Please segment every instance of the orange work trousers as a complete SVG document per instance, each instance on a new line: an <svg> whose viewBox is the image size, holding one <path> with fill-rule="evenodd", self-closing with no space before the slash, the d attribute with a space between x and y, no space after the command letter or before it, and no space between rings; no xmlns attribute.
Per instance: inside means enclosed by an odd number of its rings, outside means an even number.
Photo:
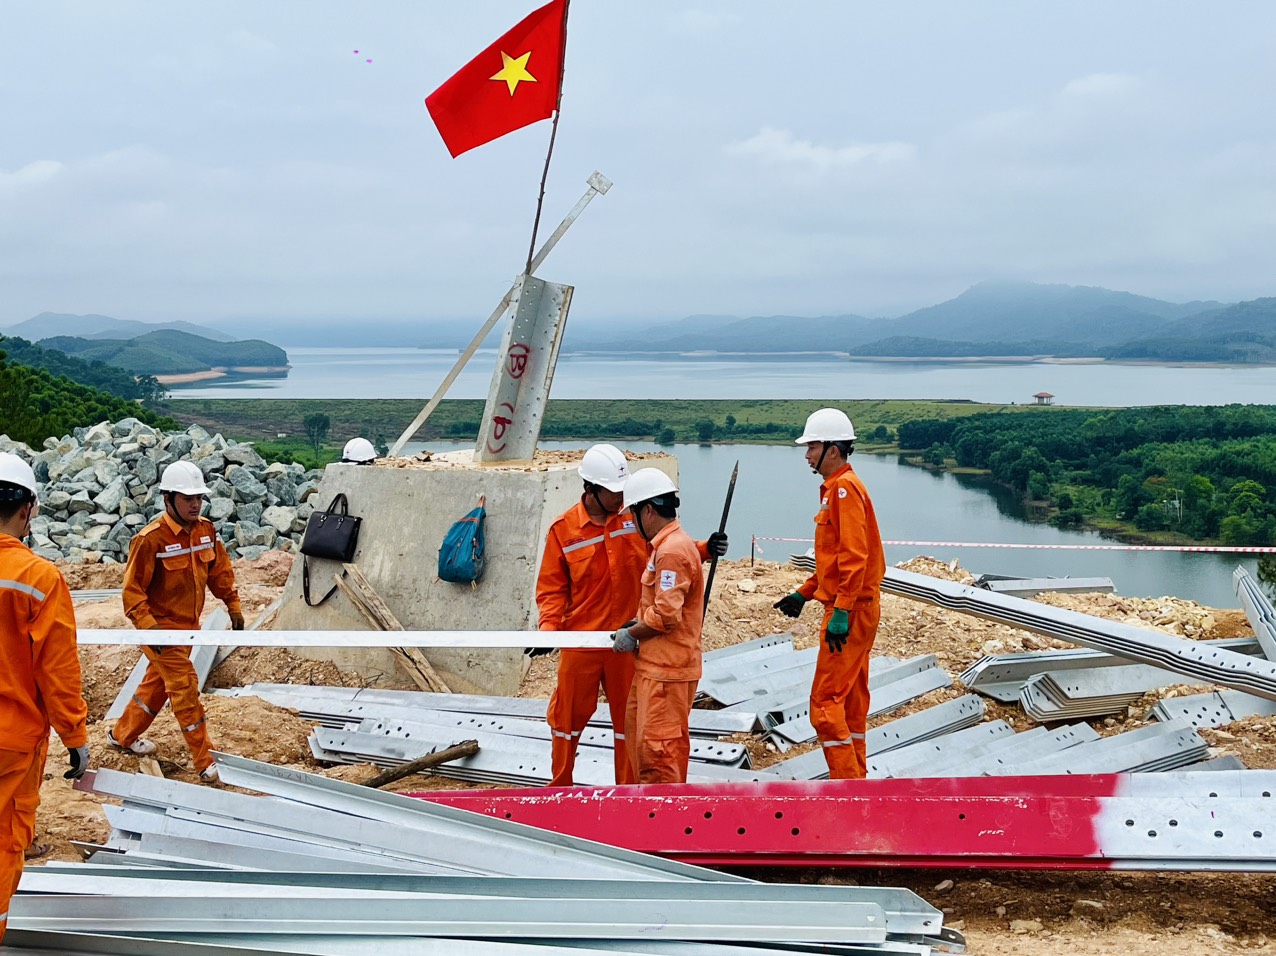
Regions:
<svg viewBox="0 0 1276 956"><path fill-rule="evenodd" d="M634 679L626 710L626 736L635 779L638 784L686 783L690 752L689 715L696 694L698 681L664 681L637 675Z"/></svg>
<svg viewBox="0 0 1276 956"><path fill-rule="evenodd" d="M169 646L157 649L147 645L141 648L149 663L142 681L113 730L114 739L122 746L127 747L137 740L150 726L167 701L171 703L172 709L193 758L195 772L201 772L214 763L211 753L212 747L206 724L206 716L200 700L197 674L190 660L190 647Z"/></svg>
<svg viewBox="0 0 1276 956"><path fill-rule="evenodd" d="M48 748L47 738L32 752L20 752L0 750L0 867L0 941L5 935L11 896L16 892L24 864L24 850L34 842L37 810Z"/></svg>
<svg viewBox="0 0 1276 956"><path fill-rule="evenodd" d="M856 606L850 613L850 627L846 643L839 653L829 651L824 635L834 609L831 604L826 607L820 631L820 644L810 700L810 719L822 746L831 779L862 779L866 777L866 735L870 698L868 679L870 653L875 640L880 614L880 603L874 600Z"/></svg>
<svg viewBox="0 0 1276 956"><path fill-rule="evenodd" d="M560 653L556 688L548 706L547 719L551 732L552 778L548 786L572 786L574 765L581 735L597 709L599 688L603 689L609 708L614 735L614 768L616 784L635 783L626 746L625 709L633 679L635 658L630 654L622 654L606 649L562 649Z"/></svg>

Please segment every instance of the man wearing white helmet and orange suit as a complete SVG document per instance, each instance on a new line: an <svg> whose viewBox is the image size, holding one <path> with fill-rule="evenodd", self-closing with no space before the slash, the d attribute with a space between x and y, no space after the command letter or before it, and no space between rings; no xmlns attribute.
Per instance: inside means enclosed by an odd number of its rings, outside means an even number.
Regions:
<svg viewBox="0 0 1276 956"><path fill-rule="evenodd" d="M773 605L783 613L796 619L806 601L814 598L824 605L820 645L810 699L810 716L829 768L829 779L863 779L866 775L866 729L869 706L868 666L880 616L880 586L886 566L873 506L866 489L847 461L853 451L855 435L851 420L839 409L825 408L812 413L797 444L806 444L806 459L813 472L821 475L820 506L815 519L815 571L797 590Z"/></svg>
<svg viewBox="0 0 1276 956"><path fill-rule="evenodd" d="M22 540L29 534L31 521L39 509L36 479L30 466L16 455L0 452L0 940L4 937L10 901L23 869L25 849L33 843L51 725L69 751L70 769L63 775L74 780L88 769L87 707L83 697L74 612L70 592L59 571L48 561L32 553Z"/></svg>
<svg viewBox="0 0 1276 956"><path fill-rule="evenodd" d="M614 630L632 618L639 603L642 573L647 561L647 546L628 511L622 510L622 490L630 474L624 454L611 444L596 444L586 451L578 470L585 486L579 502L555 520L549 529L538 575L536 594L540 630ZM619 784L635 783L625 732L625 708L634 675L633 655L617 655L606 649L562 649L559 660L556 687L546 714L551 730L552 786L571 786L579 738L597 709L600 686L607 698L613 728L615 781ZM727 537L716 533L700 545L701 555L725 554ZM550 649L532 649L532 657Z"/></svg>
<svg viewBox="0 0 1276 956"><path fill-rule="evenodd" d="M235 630L242 630L244 619L228 554L212 523L200 515L208 492L200 468L190 461L177 461L166 466L160 482L165 511L132 539L123 584L124 611L138 629L199 629L206 588L225 604ZM140 756L154 752L156 745L142 736L168 700L193 757L194 769L204 781L215 782L218 778L196 674L187 646L144 645L142 651L149 662L143 680L107 737L111 745Z"/></svg>
<svg viewBox="0 0 1276 956"><path fill-rule="evenodd" d="M642 468L626 481L623 500L641 536L651 546L641 580L641 593L636 620L613 633L613 650L625 657L635 656L635 674L626 710L626 734L635 776L639 784L686 783L690 751L689 716L703 668L701 640L705 593L702 553L677 520L678 490L671 478L656 468Z"/></svg>

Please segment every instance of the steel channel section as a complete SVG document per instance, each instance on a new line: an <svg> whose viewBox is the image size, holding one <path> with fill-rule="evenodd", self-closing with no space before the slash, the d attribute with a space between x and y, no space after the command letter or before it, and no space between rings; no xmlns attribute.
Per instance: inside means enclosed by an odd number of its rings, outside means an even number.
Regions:
<svg viewBox="0 0 1276 956"><path fill-rule="evenodd" d="M1234 589L1244 609L1265 657L1270 661L1276 661L1276 610L1258 585L1243 567L1238 567L1233 574Z"/></svg>
<svg viewBox="0 0 1276 956"><path fill-rule="evenodd" d="M967 688L1008 703L1017 701L1021 685L1029 678L1043 672L1118 666L1127 666L1130 661L1106 652L1077 648L984 656L968 667L958 678ZM1217 647L1252 656L1261 654L1257 641L1252 638L1229 638L1202 642L1206 646Z"/></svg>
<svg viewBox="0 0 1276 956"><path fill-rule="evenodd" d="M1238 691L1227 690L1165 699L1158 702L1151 711L1151 716L1164 722L1183 718L1197 727L1220 727L1239 719L1252 716L1276 716L1276 702L1269 701Z"/></svg>
<svg viewBox="0 0 1276 956"><path fill-rule="evenodd" d="M425 814L419 800L229 755L215 755L224 782L306 805L430 833L439 839L430 841L432 850L468 848L480 860L490 861L488 871L494 874L523 875L510 869L517 858L533 867L524 875L553 876L565 870L573 877L604 877L634 879L673 879L716 882L734 878L693 867L677 866L601 844L567 838L438 805Z"/></svg>
<svg viewBox="0 0 1276 956"><path fill-rule="evenodd" d="M731 661L748 659L756 656L761 657L789 652L793 649L794 640L792 633L779 633L704 652L702 666L707 670L714 670L722 666L728 666Z"/></svg>
<svg viewBox="0 0 1276 956"><path fill-rule="evenodd" d="M973 776L985 773L988 767L1000 766L1002 760L1033 760L1077 745L1087 739L1096 739L1098 734L1085 724L1051 730L1036 728L1027 731L982 738L973 737L961 747L947 747L941 755L929 757L914 753L907 758L890 764L893 774L903 776Z"/></svg>
<svg viewBox="0 0 1276 956"><path fill-rule="evenodd" d="M1105 577L1092 577L1088 578L1048 578L991 580L981 583L981 587L992 592L1022 597L1028 597L1042 593L1112 593L1115 589L1112 579Z"/></svg>
<svg viewBox="0 0 1276 956"><path fill-rule="evenodd" d="M1154 631L968 587L889 567L883 583L884 591L971 614L1112 653L1139 663L1154 664L1203 681L1242 690L1276 701L1276 662L1254 658Z"/></svg>
<svg viewBox="0 0 1276 956"><path fill-rule="evenodd" d="M1201 759L1208 752L1208 744L1196 734L1196 729L1184 723L1173 722L1151 726L1082 744L1068 751L1018 763L1015 770L1020 775L1118 773L1172 769Z"/></svg>
<svg viewBox="0 0 1276 956"><path fill-rule="evenodd" d="M787 781L744 787L662 787L612 791L605 800L591 799L589 792L509 797L498 792L437 795L437 799L583 835L604 834L628 846L681 859L741 865L936 865L936 860L955 865L1203 870L1269 872L1276 868L1276 785L1272 772L1166 774L1151 778L1123 775L805 782ZM1254 791L1249 773L1262 773L1266 796L1237 794L1231 791Z"/></svg>
<svg viewBox="0 0 1276 956"><path fill-rule="evenodd" d="M954 751L964 753L970 748L1001 737L1013 736L1015 732L1006 721L998 719L958 730L946 735L927 740L878 755L870 754L867 764L869 777L907 776L905 768L940 760Z"/></svg>
<svg viewBox="0 0 1276 956"><path fill-rule="evenodd" d="M927 693L952 686L952 679L946 672L934 666L870 690L869 718L889 713ZM775 725L769 733L795 743L802 743L816 739L816 732L807 715Z"/></svg>
<svg viewBox="0 0 1276 956"><path fill-rule="evenodd" d="M223 782L289 799L267 800L149 777L98 770L77 783L77 788L164 808L180 806L172 815L202 813L228 818L230 825L259 824L305 843L333 842L366 852L417 860L423 864L497 875L563 875L640 879L721 880L723 876L633 853L437 806L424 813L421 801L225 755L216 755ZM428 852L414 855L406 846L421 846ZM428 834L428 838L410 839L414 833Z"/></svg>
<svg viewBox="0 0 1276 956"><path fill-rule="evenodd" d="M460 899L329 896L313 898L281 896L279 886L269 897L239 898L156 897L147 895L79 896L15 896L8 919L14 928L124 932L223 933L278 933L288 935L409 935L528 939L535 938L649 938L758 941L883 942L886 938L886 916L877 904L856 902L769 902L762 907L755 903L627 899L556 899L550 913L541 900L468 898Z"/></svg>
<svg viewBox="0 0 1276 956"><path fill-rule="evenodd" d="M33 885L38 893L143 895L144 888L157 896L199 895L198 890L206 883L217 893L229 893L224 887L238 887L236 895L277 885L287 891L302 888L425 897L596 900L604 905L611 900L700 902L706 905L729 902L756 905L799 903L869 903L882 909L890 934L934 934L942 922L942 913L908 890L894 887L844 886L774 883L669 883L608 880L359 874L355 873L232 871L140 871L126 867L91 866L64 863L42 868L49 876ZM67 876L68 882L59 885L56 879ZM101 882L91 884L85 881L91 877Z"/></svg>

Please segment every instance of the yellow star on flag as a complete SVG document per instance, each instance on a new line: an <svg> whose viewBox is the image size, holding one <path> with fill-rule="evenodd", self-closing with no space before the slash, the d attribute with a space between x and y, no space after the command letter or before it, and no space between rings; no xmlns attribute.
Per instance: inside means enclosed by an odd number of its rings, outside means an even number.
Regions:
<svg viewBox="0 0 1276 956"><path fill-rule="evenodd" d="M496 81L503 81L507 83L510 95L513 96L519 83L524 81L531 82L539 82L526 69L526 65L531 54L531 50L517 58L511 57L502 50L503 69L488 79Z"/></svg>

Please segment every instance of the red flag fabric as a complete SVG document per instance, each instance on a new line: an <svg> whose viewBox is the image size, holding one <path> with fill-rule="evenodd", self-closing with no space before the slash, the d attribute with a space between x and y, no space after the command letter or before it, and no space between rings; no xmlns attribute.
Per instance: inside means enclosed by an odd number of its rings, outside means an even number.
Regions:
<svg viewBox="0 0 1276 956"><path fill-rule="evenodd" d="M525 126L550 117L557 106L565 41L565 0L554 0L527 16L456 73L425 99L426 107L453 157Z"/></svg>

